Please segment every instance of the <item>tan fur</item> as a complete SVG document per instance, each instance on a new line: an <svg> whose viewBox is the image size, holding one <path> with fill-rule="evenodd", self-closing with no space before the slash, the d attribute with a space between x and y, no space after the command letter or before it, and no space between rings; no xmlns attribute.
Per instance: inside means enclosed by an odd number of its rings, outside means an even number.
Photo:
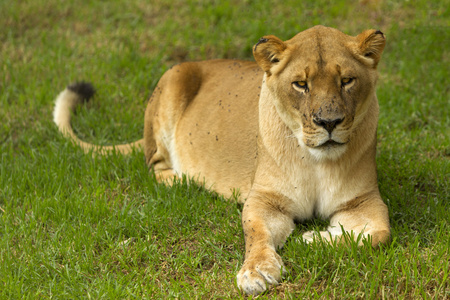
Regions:
<svg viewBox="0 0 450 300"><path fill-rule="evenodd" d="M240 201L245 202L242 217L246 248L244 264L237 276L238 286L247 294L258 294L280 281L284 266L275 249L280 248L294 228L294 222L314 217L330 218L330 225L327 231L316 233L308 232L302 236L308 243L319 237L329 240L341 241L342 230L364 238L370 237L373 247L389 239L390 231L387 208L378 191L375 162L378 104L375 92L377 77L376 68L385 44L385 37L380 31L368 30L355 37L348 36L335 29L317 26L300 33L285 42L273 36L265 36L253 47L256 62L217 60L176 65L163 75L149 102L145 114L144 147L147 164L153 168L160 181L169 182L184 173L225 196L238 192ZM66 113L65 118L59 122L61 130L68 132L70 126Z"/></svg>

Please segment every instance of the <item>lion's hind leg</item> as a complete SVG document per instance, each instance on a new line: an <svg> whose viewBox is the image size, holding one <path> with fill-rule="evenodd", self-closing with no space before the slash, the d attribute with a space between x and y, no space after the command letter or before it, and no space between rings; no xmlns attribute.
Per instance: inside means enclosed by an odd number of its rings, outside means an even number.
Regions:
<svg viewBox="0 0 450 300"><path fill-rule="evenodd" d="M147 165L155 172L156 178L159 182L165 183L171 185L176 180L181 178L177 176L181 174L180 158L176 150L176 133L178 124L190 102L195 98L200 87L202 70L196 63L184 63L173 67L162 76L149 101L145 114L144 137L144 149Z"/></svg>
<svg viewBox="0 0 450 300"><path fill-rule="evenodd" d="M348 242L350 238L357 242L360 246L364 244L364 239L370 238L371 244L374 247L380 244L386 243L390 237L390 230L387 207L376 193L375 195L363 197L358 197L342 206L332 217L329 225L326 231L314 232L316 231L309 231L303 234L302 239L309 243L317 239L321 239L333 243L344 243Z"/></svg>
<svg viewBox="0 0 450 300"><path fill-rule="evenodd" d="M174 182L180 180L180 178L177 174L173 169L170 160L169 162L166 156L161 153L167 151L161 151L162 147L161 147L148 159L146 159L147 164L149 167L150 171L153 171L155 175L155 179L160 183L163 183L169 185L173 185Z"/></svg>
<svg viewBox="0 0 450 300"><path fill-rule="evenodd" d="M150 103L147 108L144 132L144 149L146 162L149 170L154 172L156 180L161 183L172 185L175 178L177 178L176 172L173 170L172 163L170 159L170 154L161 137L154 132L154 127L159 128L159 122L153 118L157 116L155 112L157 107L154 103Z"/></svg>
<svg viewBox="0 0 450 300"><path fill-rule="evenodd" d="M179 176L172 170L174 169L162 169L158 170L155 170L155 177L156 179L159 183L163 183L169 185L173 185L175 181L176 182L181 180Z"/></svg>

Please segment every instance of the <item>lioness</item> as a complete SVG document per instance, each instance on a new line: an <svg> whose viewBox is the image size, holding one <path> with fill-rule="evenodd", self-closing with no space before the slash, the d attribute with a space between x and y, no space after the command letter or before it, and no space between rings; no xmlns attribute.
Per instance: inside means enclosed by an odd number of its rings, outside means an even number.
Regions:
<svg viewBox="0 0 450 300"><path fill-rule="evenodd" d="M375 91L377 76L376 68L385 45L385 37L381 31L367 30L353 38L333 28L317 26L302 32L285 42L274 36L265 36L252 48L256 62L225 60L183 63L172 68L163 75L148 104L145 114L144 139L131 144L112 147L102 147L81 142L75 135L70 125L70 114L75 105L92 96L93 92L91 85L83 83L70 86L57 97L53 119L62 132L70 137L87 151L107 152L113 149L125 153L143 144L147 164L162 182L170 183L181 174L186 174L225 196L231 196L234 191L239 191L240 201L244 202L242 221L245 239L245 261L237 276L237 284L246 294L258 294L280 281L284 266L275 249L282 246L297 222L317 216L330 219L330 226L323 232L307 232L302 236L308 243L318 236L328 241L340 240L344 231L370 239L373 246L386 242L390 235L388 211L379 194L375 164L377 122L379 109Z"/></svg>

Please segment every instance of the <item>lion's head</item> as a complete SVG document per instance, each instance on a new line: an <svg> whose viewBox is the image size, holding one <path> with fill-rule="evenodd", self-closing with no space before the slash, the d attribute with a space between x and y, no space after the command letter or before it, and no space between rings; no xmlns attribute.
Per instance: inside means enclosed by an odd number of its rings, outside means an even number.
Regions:
<svg viewBox="0 0 450 300"><path fill-rule="evenodd" d="M277 110L281 118L293 132L300 144L307 147L310 153L318 159L335 159L345 152L355 130L364 120L369 104L376 100L375 93L375 86L377 79L376 67L379 61L385 45L385 39L382 32L374 30L367 30L355 37L349 36L335 29L321 26L317 26L302 32L285 42L274 36L265 36L254 46L253 53L258 64L265 72L265 84L273 96Z"/></svg>

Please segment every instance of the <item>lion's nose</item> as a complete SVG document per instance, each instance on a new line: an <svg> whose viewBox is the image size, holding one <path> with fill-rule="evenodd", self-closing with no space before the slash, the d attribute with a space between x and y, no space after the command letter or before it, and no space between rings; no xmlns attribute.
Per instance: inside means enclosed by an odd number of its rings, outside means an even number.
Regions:
<svg viewBox="0 0 450 300"><path fill-rule="evenodd" d="M343 118L339 118L331 120L329 119L313 118L313 122L317 125L322 127L326 129L329 134L331 134L338 124L343 123L341 122L345 119Z"/></svg>

